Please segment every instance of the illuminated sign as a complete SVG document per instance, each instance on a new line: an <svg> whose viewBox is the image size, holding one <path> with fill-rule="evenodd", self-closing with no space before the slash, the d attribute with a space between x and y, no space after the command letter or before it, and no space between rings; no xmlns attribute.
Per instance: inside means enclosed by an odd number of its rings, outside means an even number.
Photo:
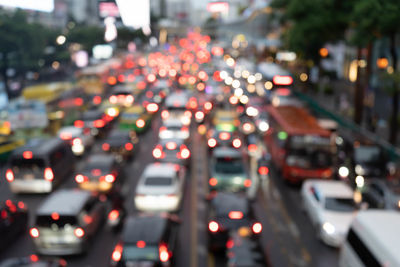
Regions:
<svg viewBox="0 0 400 267"><path fill-rule="evenodd" d="M150 26L150 0L115 0L119 8L122 21L125 26L130 27L137 28L135 29L141 28L147 30Z"/></svg>
<svg viewBox="0 0 400 267"><path fill-rule="evenodd" d="M227 2L212 2L207 4L207 11L212 12L210 13L223 12L228 12L229 8L229 3Z"/></svg>
<svg viewBox="0 0 400 267"><path fill-rule="evenodd" d="M114 1L104 1L99 3L99 16L102 18L110 17L114 17L118 18L120 17L120 13L118 7Z"/></svg>
<svg viewBox="0 0 400 267"><path fill-rule="evenodd" d="M7 0L0 0L0 6L6 6L24 9L36 10L39 11L48 12L52 12L54 9L54 0L11 0L13 1Z"/></svg>

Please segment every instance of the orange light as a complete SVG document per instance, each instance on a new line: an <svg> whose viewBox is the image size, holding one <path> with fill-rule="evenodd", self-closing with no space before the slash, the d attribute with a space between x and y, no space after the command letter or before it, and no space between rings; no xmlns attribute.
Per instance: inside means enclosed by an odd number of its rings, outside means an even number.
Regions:
<svg viewBox="0 0 400 267"><path fill-rule="evenodd" d="M51 214L51 218L54 220L59 220L60 217L58 213L54 212Z"/></svg>
<svg viewBox="0 0 400 267"><path fill-rule="evenodd" d="M319 51L320 56L324 58L326 58L329 54L329 50L326 48L321 48Z"/></svg>
<svg viewBox="0 0 400 267"><path fill-rule="evenodd" d="M252 227L253 233L257 234L261 233L262 229L262 224L258 222L256 223L254 223Z"/></svg>
<svg viewBox="0 0 400 267"><path fill-rule="evenodd" d="M197 84L197 87L198 91L204 91L205 87L205 84L200 82L200 83Z"/></svg>
<svg viewBox="0 0 400 267"><path fill-rule="evenodd" d="M145 125L145 121L142 119L138 119L136 122L136 126L139 128L143 128Z"/></svg>
<svg viewBox="0 0 400 267"><path fill-rule="evenodd" d="M26 159L32 159L33 155L34 154L30 151L24 151L23 154L23 158Z"/></svg>
<svg viewBox="0 0 400 267"><path fill-rule="evenodd" d="M250 187L252 183L253 182L249 179L246 179L244 182L244 186L246 187Z"/></svg>
<svg viewBox="0 0 400 267"><path fill-rule="evenodd" d="M212 221L210 222L209 223L209 229L210 231L216 233L214 232L218 232L219 228L219 226L217 222L213 221Z"/></svg>
<svg viewBox="0 0 400 267"><path fill-rule="evenodd" d="M44 172L44 176L45 180L50 181L50 182L53 181L54 177L54 176L53 172L51 168L47 167L48 168L45 168Z"/></svg>
<svg viewBox="0 0 400 267"><path fill-rule="evenodd" d="M79 238L82 238L83 237L85 233L83 229L81 228L76 228L74 231L75 236Z"/></svg>
<svg viewBox="0 0 400 267"><path fill-rule="evenodd" d="M378 68L383 69L387 67L389 63L387 58L378 58L376 62L376 63L378 67Z"/></svg>
<svg viewBox="0 0 400 267"><path fill-rule="evenodd" d="M237 219L242 219L243 217L243 213L239 211L230 211L228 215L229 218L232 219L239 220Z"/></svg>
<svg viewBox="0 0 400 267"><path fill-rule="evenodd" d="M268 167L264 166L260 166L262 167L259 167L258 172L260 175L266 175L270 172L269 171Z"/></svg>
<svg viewBox="0 0 400 267"><path fill-rule="evenodd" d="M218 180L215 178L213 177L209 179L209 185L213 187L217 185L218 184Z"/></svg>
<svg viewBox="0 0 400 267"><path fill-rule="evenodd" d="M115 85L117 83L117 79L115 77L111 76L109 77L108 77L107 81L109 85Z"/></svg>
<svg viewBox="0 0 400 267"><path fill-rule="evenodd" d="M146 245L145 241L141 240L137 241L137 244L136 244L138 248L144 248Z"/></svg>
<svg viewBox="0 0 400 267"><path fill-rule="evenodd" d="M36 228L32 228L31 227L30 232L31 237L36 238L38 238L40 234L38 229Z"/></svg>

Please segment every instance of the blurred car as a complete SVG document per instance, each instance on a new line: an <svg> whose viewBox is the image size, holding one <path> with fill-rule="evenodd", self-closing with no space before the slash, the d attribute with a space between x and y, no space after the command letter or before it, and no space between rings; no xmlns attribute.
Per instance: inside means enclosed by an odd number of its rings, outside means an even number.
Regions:
<svg viewBox="0 0 400 267"><path fill-rule="evenodd" d="M185 140L185 141L189 139L190 135L189 128L181 123L179 120L169 120L171 119L164 121L162 126L160 127L159 132L159 138L162 139L172 139L172 138Z"/></svg>
<svg viewBox="0 0 400 267"><path fill-rule="evenodd" d="M262 231L262 224L254 224L251 231L240 229L238 231L234 231L230 232L229 238L226 244L227 248L226 256L227 258L227 267L264 267L271 266L266 262L268 262L258 239L255 239L254 236L258 234L259 231Z"/></svg>
<svg viewBox="0 0 400 267"><path fill-rule="evenodd" d="M152 154L155 159L161 162L168 162L186 166L189 165L191 153L188 147L184 143L183 139L178 139L161 139L158 143L153 150Z"/></svg>
<svg viewBox="0 0 400 267"><path fill-rule="evenodd" d="M115 188L121 186L122 183L125 177L122 169L120 163L118 163L114 156L110 155L97 154L93 154L86 159L82 168L75 177L76 182L81 189L91 191L102 192L106 193Z"/></svg>
<svg viewBox="0 0 400 267"><path fill-rule="evenodd" d="M164 163L155 163L147 165L143 173L138 182L134 199L136 208L141 211L165 211L174 212L179 210L183 195L185 174L183 168L176 164Z"/></svg>
<svg viewBox="0 0 400 267"><path fill-rule="evenodd" d="M130 108L129 108L122 113L119 119L119 129L124 130L132 130L136 132L137 133L142 133L146 131L151 125L151 122L152 116L146 112L146 111L142 106L138 105L135 105Z"/></svg>
<svg viewBox="0 0 400 267"><path fill-rule="evenodd" d="M26 144L14 150L10 157L6 167L6 171L5 176L10 186L10 190L14 193L46 193L50 192L57 186L63 182L70 175L74 168L74 163L75 159L69 145L58 138L52 138L50 139L32 139Z"/></svg>
<svg viewBox="0 0 400 267"><path fill-rule="evenodd" d="M63 189L55 192L47 197L36 211L33 227L29 231L35 245L35 249L41 254L46 255L70 255L83 253L89 249L89 243L101 226L105 218L105 203L100 201L98 197L90 192L73 189Z"/></svg>
<svg viewBox="0 0 400 267"><path fill-rule="evenodd" d="M238 130L239 124L240 126L240 121L236 112L235 111L221 110L222 109L215 111L214 117L212 121L213 125L215 126L217 130L228 131L232 132L236 130Z"/></svg>
<svg viewBox="0 0 400 267"><path fill-rule="evenodd" d="M312 223L316 229L317 237L326 244L333 247L339 247L344 241L352 221L358 210L358 205L354 200L354 191L348 184L343 181L332 181L308 180L303 183L301 190L301 196L304 210L308 215Z"/></svg>
<svg viewBox="0 0 400 267"><path fill-rule="evenodd" d="M400 210L400 181L397 179L390 180L374 179L366 181L364 185L361 189L362 195L362 200L368 203L368 207L374 209L389 209Z"/></svg>
<svg viewBox="0 0 400 267"><path fill-rule="evenodd" d="M101 136L105 135L106 130L109 128L109 120L107 120L103 111L99 110L88 110L81 115L81 119L74 122L74 126L78 128L80 128L89 129L91 134L94 136Z"/></svg>
<svg viewBox="0 0 400 267"><path fill-rule="evenodd" d="M12 242L16 240L19 235L26 231L27 227L28 219L28 213L26 205L22 201L16 202L11 200L7 200L0 204L0 251L6 249Z"/></svg>
<svg viewBox="0 0 400 267"><path fill-rule="evenodd" d="M91 135L82 128L78 128L74 126L67 126L63 127L59 130L57 135L63 140L68 142L70 143L72 152L77 156L81 156L82 155L91 148L94 143L94 139L92 135Z"/></svg>
<svg viewBox="0 0 400 267"><path fill-rule="evenodd" d="M255 125L257 130L260 134L265 134L269 129L269 120L268 116L266 112L260 112L259 115L254 118Z"/></svg>
<svg viewBox="0 0 400 267"><path fill-rule="evenodd" d="M207 133L207 142L209 149L213 149L217 147L230 147L239 148L242 146L242 142L237 132L235 132L223 131L214 129L210 129Z"/></svg>
<svg viewBox="0 0 400 267"><path fill-rule="evenodd" d="M240 191L245 190L251 186L252 182L248 177L244 159L242 153L234 148L229 148L223 147L221 148L217 148L213 150L210 165L210 171L209 186L210 190L225 191Z"/></svg>
<svg viewBox="0 0 400 267"><path fill-rule="evenodd" d="M132 94L132 88L128 86L122 85L117 85L112 88L112 92L110 96L109 97L109 101L111 104L115 104L124 107L129 107L133 105L134 101L134 97Z"/></svg>
<svg viewBox="0 0 400 267"><path fill-rule="evenodd" d="M32 255L25 257L12 258L4 260L5 261L0 262L0 267L65 267L67 266L67 262L63 259L55 258L48 258L40 257L36 254L32 254Z"/></svg>
<svg viewBox="0 0 400 267"><path fill-rule="evenodd" d="M118 161L122 161L124 159L132 159L139 149L139 140L135 132L122 131L118 129L113 129L103 142L101 146L103 151L111 154L115 155Z"/></svg>
<svg viewBox="0 0 400 267"><path fill-rule="evenodd" d="M165 110L162 111L161 116L163 121L168 120L178 120L184 125L188 126L191 122L192 112L186 108L189 102L189 97L187 93L182 91L178 91L173 93L172 93L166 97L165 104Z"/></svg>
<svg viewBox="0 0 400 267"><path fill-rule="evenodd" d="M302 107L303 103L295 97L290 89L286 88L278 88L272 92L270 97L271 101L271 103L274 107L281 106L291 106Z"/></svg>
<svg viewBox="0 0 400 267"><path fill-rule="evenodd" d="M219 192L217 193L211 193L211 199L208 219L209 247L212 251L218 251L225 250L230 231L246 231L250 232L256 229L255 233L260 234L262 227L260 223L256 221L250 207L248 199L244 195L231 193ZM261 229L258 229L260 225Z"/></svg>
<svg viewBox="0 0 400 267"><path fill-rule="evenodd" d="M175 216L164 214L153 215L148 214L136 217L132 216L127 218L120 240L114 249L111 256L111 266L116 267L141 266L173 266L173 255L175 254L175 250L178 237L178 221Z"/></svg>

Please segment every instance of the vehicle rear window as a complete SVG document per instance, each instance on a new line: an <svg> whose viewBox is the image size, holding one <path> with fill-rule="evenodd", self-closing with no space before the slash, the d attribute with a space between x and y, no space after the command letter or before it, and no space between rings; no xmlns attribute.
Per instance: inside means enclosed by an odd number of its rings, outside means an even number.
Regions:
<svg viewBox="0 0 400 267"><path fill-rule="evenodd" d="M42 216L37 216L36 221L36 225L39 227L51 227L51 225L55 224L59 227L63 227L66 225L70 225L72 226L77 224L77 218L74 216L58 216L60 217L56 220L52 219L52 217L48 215L40 215Z"/></svg>
<svg viewBox="0 0 400 267"><path fill-rule="evenodd" d="M45 162L43 159L39 158L26 159L20 158L15 158L11 160L11 164L10 162L12 168L25 169L32 169L30 170L39 169L43 169L45 166Z"/></svg>
<svg viewBox="0 0 400 267"><path fill-rule="evenodd" d="M244 168L242 160L239 158L227 157L223 157L221 158L217 158L215 166L215 170L216 172L225 173L242 173L244 172Z"/></svg>
<svg viewBox="0 0 400 267"><path fill-rule="evenodd" d="M157 261L159 256L158 253L158 247L154 246L147 246L143 248L139 248L135 245L125 245L123 252L123 258L127 261L141 260L144 261Z"/></svg>
<svg viewBox="0 0 400 267"><path fill-rule="evenodd" d="M172 185L173 181L173 179L169 177L148 177L145 181L145 185L165 186Z"/></svg>
<svg viewBox="0 0 400 267"><path fill-rule="evenodd" d="M343 212L351 212L357 209L357 205L356 204L352 198L326 198L325 201L325 207L327 210Z"/></svg>
<svg viewBox="0 0 400 267"><path fill-rule="evenodd" d="M89 174L95 176L99 176L110 172L110 167L108 163L103 162L99 162L97 163L93 163L86 165L83 171L85 174Z"/></svg>

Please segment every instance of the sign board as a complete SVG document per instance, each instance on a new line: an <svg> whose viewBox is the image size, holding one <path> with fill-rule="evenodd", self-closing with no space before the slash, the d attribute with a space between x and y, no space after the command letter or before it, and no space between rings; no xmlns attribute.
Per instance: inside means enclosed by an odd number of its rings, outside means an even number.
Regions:
<svg viewBox="0 0 400 267"><path fill-rule="evenodd" d="M10 102L8 109L8 119L10 123L11 130L23 129L36 128L43 128L47 127L48 123L48 119L45 104L39 101L32 100L26 101L21 99L16 101Z"/></svg>
<svg viewBox="0 0 400 267"><path fill-rule="evenodd" d="M46 12L53 12L54 8L54 0L4 0L0 0L0 6L5 6L18 8L25 9L41 11Z"/></svg>
<svg viewBox="0 0 400 267"><path fill-rule="evenodd" d="M229 10L229 3L227 2L211 2L207 4L207 11L212 12L210 13L224 12L228 12Z"/></svg>

